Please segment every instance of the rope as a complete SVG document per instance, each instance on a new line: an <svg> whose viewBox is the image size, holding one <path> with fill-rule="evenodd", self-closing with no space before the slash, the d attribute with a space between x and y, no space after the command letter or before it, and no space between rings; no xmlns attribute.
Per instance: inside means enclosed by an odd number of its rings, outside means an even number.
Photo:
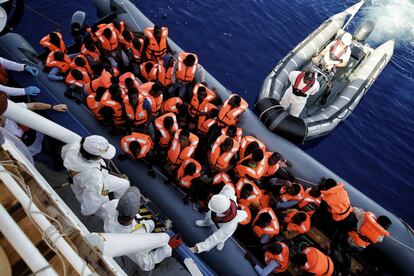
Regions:
<svg viewBox="0 0 414 276"><path fill-rule="evenodd" d="M411 247L407 245L402 242L391 236L387 237L394 241L400 245L413 252L414 252L414 248Z"/></svg>

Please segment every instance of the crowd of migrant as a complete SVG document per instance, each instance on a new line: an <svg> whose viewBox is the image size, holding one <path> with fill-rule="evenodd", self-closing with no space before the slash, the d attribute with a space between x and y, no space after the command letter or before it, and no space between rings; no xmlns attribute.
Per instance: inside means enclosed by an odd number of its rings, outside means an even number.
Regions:
<svg viewBox="0 0 414 276"><path fill-rule="evenodd" d="M248 107L247 102L237 94L233 94L223 102L216 93L204 80L204 75L196 54L185 52L176 53L168 47L168 28L157 26L145 29L143 33L135 33L128 30L123 22L96 24L89 28L78 53L68 55L61 33L53 32L43 38L40 43L48 53L45 62L51 81L66 81L68 88L65 95L80 103L85 103L96 119L113 127L112 132L125 134L120 143L125 154L117 157L121 159L146 160L149 165L149 175L156 177L151 168L154 163L163 166L172 183L189 194L184 200L187 205L190 200L202 210L207 212L206 218L195 222L198 227L215 227L215 231L210 237L191 248L193 252L199 253L213 249L221 250L239 225L261 246L257 257L267 265L262 269L251 254L245 256L253 264L260 275L283 272L291 265L317 275L332 275L337 265L329 255L332 251L328 247L307 246L294 254L290 252L288 240L307 233L316 225L336 230L333 241L343 247L360 249L381 241L391 223L389 219L352 206L344 185L332 179L323 179L317 187L306 188L295 181L295 177L289 174L285 168L293 165L277 152L268 151L265 144L253 135L247 135L237 125L240 116ZM102 158L112 158L114 154L104 138L90 137L83 140L76 150L89 160ZM75 194L82 204L94 204L81 193L96 193L95 197L108 197L100 191L87 191L81 184ZM113 222L129 226L138 209L134 209L127 215L112 218ZM84 216L101 212L103 200L97 200L95 206L88 210L84 208ZM128 193L132 199L135 194L127 191L129 182L118 189L117 199ZM77 171L75 167L69 171L72 177L78 177Z"/></svg>

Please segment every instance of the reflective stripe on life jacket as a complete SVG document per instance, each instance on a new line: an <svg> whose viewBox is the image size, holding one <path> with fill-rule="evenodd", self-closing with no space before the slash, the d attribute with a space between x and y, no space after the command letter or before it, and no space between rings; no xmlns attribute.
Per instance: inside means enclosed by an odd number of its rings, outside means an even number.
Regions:
<svg viewBox="0 0 414 276"><path fill-rule="evenodd" d="M186 57L192 53L181 52L178 57L177 69L175 72L176 79L180 81L185 83L187 82L191 82L194 80L198 64L198 58L196 54L191 54L195 56L195 62L193 66L189 67L186 66L183 62Z"/></svg>
<svg viewBox="0 0 414 276"><path fill-rule="evenodd" d="M177 178L181 187L187 188L187 189L191 187L192 181L194 179L200 176L201 174L202 166L195 160L190 158L181 163L181 164L177 172ZM191 175L184 175L185 168L186 168L188 164L189 164L192 163L196 166L196 170L194 174L190 176Z"/></svg>
<svg viewBox="0 0 414 276"><path fill-rule="evenodd" d="M57 52L55 51L51 52L50 52L46 60L46 64L45 65L50 68L56 67L60 69L60 73L64 74L70 70L70 66L71 60L65 53L64 58L64 60L62 61L55 60L54 55Z"/></svg>
<svg viewBox="0 0 414 276"><path fill-rule="evenodd" d="M185 160L191 158L198 144L199 140L199 138L195 135L190 132L189 141L190 139L190 144L182 149L179 142L180 132L181 134L181 129L179 129L176 133L173 140L171 144L171 146L168 152L168 159L172 164L177 165L181 164L183 160Z"/></svg>
<svg viewBox="0 0 414 276"><path fill-rule="evenodd" d="M164 87L169 86L172 82L172 74L173 66L169 66L167 69L160 63L156 64L155 64L153 68L149 77L149 78L153 78L154 80L158 80Z"/></svg>
<svg viewBox="0 0 414 276"><path fill-rule="evenodd" d="M277 273L280 273L286 271L289 265L289 256L290 252L289 248L285 243L281 242L276 242L282 246L282 252L278 254L274 254L269 251L265 251L265 262L267 265L273 260L275 260L278 264L279 262L280 267L274 269L273 271Z"/></svg>
<svg viewBox="0 0 414 276"><path fill-rule="evenodd" d="M175 133L178 129L178 125L176 117L174 113L167 113L155 119L155 128L160 132L161 136L159 140L159 142L160 146L165 147L169 145L171 141L172 137L169 131L166 130L164 126L163 122L166 117L170 117L173 118L174 123L171 129L171 133Z"/></svg>
<svg viewBox="0 0 414 276"><path fill-rule="evenodd" d="M133 159L139 159L144 158L153 147L153 142L150 136L146 134L135 132L134 132L130 135L124 136L121 140L121 147L123 151L127 154ZM140 145L140 151L138 155L139 156L136 156L131 152L130 147L130 143L132 142L135 141L139 143Z"/></svg>
<svg viewBox="0 0 414 276"><path fill-rule="evenodd" d="M240 178L236 185L236 194L239 202L248 206L252 203L260 201L260 199L262 195L261 191L253 182L246 178ZM253 189L252 193L246 198L240 198L242 188L246 185L250 185L254 188Z"/></svg>
<svg viewBox="0 0 414 276"><path fill-rule="evenodd" d="M144 124L148 121L148 113L146 109L143 107L145 98L141 95L138 95L138 101L135 107L131 105L130 101L129 100L129 96L125 96L123 101L125 106L126 116L127 114L128 119L134 122L134 125L138 126Z"/></svg>
<svg viewBox="0 0 414 276"><path fill-rule="evenodd" d="M94 93L90 94L89 94L86 99L86 103L88 107L91 111L97 120L102 120L104 119L100 113L99 112L103 105L100 101L96 101L96 94Z"/></svg>
<svg viewBox="0 0 414 276"><path fill-rule="evenodd" d="M168 28L166 27L162 27L160 40L158 43L154 36L153 31L154 33L154 29L153 27L149 27L144 30L144 33L147 38L149 42L146 50L146 54L148 59L154 59L161 58L166 54L167 50L167 46Z"/></svg>
<svg viewBox="0 0 414 276"><path fill-rule="evenodd" d="M161 107L161 113L167 113L169 112L178 113L177 105L180 105L184 103L180 97L172 97L163 102L162 106Z"/></svg>
<svg viewBox="0 0 414 276"><path fill-rule="evenodd" d="M210 165L212 170L224 171L228 169L230 165L230 161L234 156L237 153L239 146L235 140L233 138L233 146L230 151L222 153L220 148L221 144L229 137L225 135L220 135L217 139L212 146L211 151L210 151L208 156Z"/></svg>
<svg viewBox="0 0 414 276"><path fill-rule="evenodd" d="M350 202L349 196L347 192L344 187L344 183L338 183L337 186L325 191L321 191L321 198L328 204L328 209L332 215L332 216L335 221L340 221L344 219L351 213L353 209Z"/></svg>
<svg viewBox="0 0 414 276"><path fill-rule="evenodd" d="M275 213L274 212L272 208L268 207L261 209L256 216L253 222L254 227L253 228L254 233L260 238L264 235L266 234L271 238L279 234L279 223ZM271 219L270 224L267 226L263 228L259 227L260 226L255 225L259 217L259 216L264 213L268 213L270 215Z"/></svg>
<svg viewBox="0 0 414 276"><path fill-rule="evenodd" d="M303 250L302 249L302 253L306 255L307 260L306 264L302 267L305 271L312 273L313 273L317 276L330 276L333 274L334 270L334 265L330 257L326 255L317 249L313 247L308 247Z"/></svg>
<svg viewBox="0 0 414 276"><path fill-rule="evenodd" d="M234 108L228 104L229 100L235 95L231 95L224 103L220 110L220 111L218 115L218 119L220 124L229 126L230 125L235 125L237 124L239 115L246 111L248 107L248 103L242 98L241 101L240 106Z"/></svg>
<svg viewBox="0 0 414 276"><path fill-rule="evenodd" d="M62 34L59 32L53 32L59 37L60 41L59 40L59 45L55 45L50 42L50 34L47 35L42 38L39 43L42 46L48 49L52 52L55 51L60 51L64 53L66 53L66 47L63 38Z"/></svg>
<svg viewBox="0 0 414 276"><path fill-rule="evenodd" d="M300 234L303 234L309 231L311 226L311 221L309 215L305 212L300 211L296 210L293 209L291 212L287 213L286 217L285 217L284 221L287 225L287 230L292 232L296 232ZM306 220L304 221L299 225L296 224L292 222L292 217L299 212L306 214Z"/></svg>

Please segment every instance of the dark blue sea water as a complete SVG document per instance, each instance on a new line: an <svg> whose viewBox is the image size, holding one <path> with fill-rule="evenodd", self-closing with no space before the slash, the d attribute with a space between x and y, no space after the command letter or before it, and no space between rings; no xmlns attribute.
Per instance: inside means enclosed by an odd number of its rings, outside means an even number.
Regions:
<svg viewBox="0 0 414 276"><path fill-rule="evenodd" d="M395 54L391 62L350 117L331 134L314 147L304 150L363 192L414 226L414 212L411 208L414 197L414 83L413 78L414 70L414 0L368 0L364 7L356 19L356 23L369 19L374 20L378 26L368 41L373 47L388 39L396 39ZM203 66L228 88L244 96L253 105L263 80L278 61L328 17L357 2L356 0L321 0L317 1L293 0L230 0L224 1L178 0L134 1L141 10L155 23L168 26L170 31L170 37L185 50L197 53ZM75 10L84 9L90 16L91 21L96 17L92 4L88 1L27 0L27 8L24 20L18 29L31 43L36 44L43 35L57 28L61 30L69 25L71 15ZM39 15L39 13L49 17L53 22ZM351 25L351 30L356 26Z"/></svg>

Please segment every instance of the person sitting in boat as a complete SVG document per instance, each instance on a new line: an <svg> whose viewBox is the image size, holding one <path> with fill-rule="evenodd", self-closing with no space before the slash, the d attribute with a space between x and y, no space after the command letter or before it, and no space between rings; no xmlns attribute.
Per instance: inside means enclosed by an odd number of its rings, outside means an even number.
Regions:
<svg viewBox="0 0 414 276"><path fill-rule="evenodd" d="M128 91L127 95L123 99L123 104L125 109L127 122L128 126L133 129L140 132L149 133L151 137L154 137L151 119L152 118L151 111L151 106L148 100L142 95L138 91L135 87L131 87Z"/></svg>
<svg viewBox="0 0 414 276"><path fill-rule="evenodd" d="M218 195L213 195L208 203L209 210L204 219L195 221L195 225L199 227L213 227L215 228L215 232L202 242L197 243L196 245L190 248L193 253L200 253L209 251L215 247L220 252L224 247L226 240L230 238L236 230L240 222L245 220L247 217L246 211L238 210L237 201L234 189L233 189L225 185Z"/></svg>
<svg viewBox="0 0 414 276"><path fill-rule="evenodd" d="M100 87L107 89L111 86L112 82L111 81L112 75L109 71L103 70L99 77L97 77L86 84L85 85L83 89L83 93L86 95L90 95L92 93L96 93L97 89Z"/></svg>
<svg viewBox="0 0 414 276"><path fill-rule="evenodd" d="M24 71L29 73L35 77L38 75L38 69L32 66L24 64L14 62L6 59L0 56L0 91L4 92L9 96L20 96L24 95L31 96L35 96L40 93L40 89L35 86L30 86L23 88L17 88L6 86L9 82L9 78L6 70L10 70L18 72Z"/></svg>
<svg viewBox="0 0 414 276"><path fill-rule="evenodd" d="M261 244L268 244L271 239L279 234L279 223L275 213L272 208L268 207L260 209L256 217L253 221L252 228L253 232L260 241Z"/></svg>
<svg viewBox="0 0 414 276"><path fill-rule="evenodd" d="M119 43L118 35L117 34L118 32L112 24L102 24L98 26L98 29L95 33L98 39L97 44L100 49L104 54L107 58L114 57L114 52L118 49Z"/></svg>
<svg viewBox="0 0 414 276"><path fill-rule="evenodd" d="M154 82L150 82L153 84L148 92L148 97L146 97L146 98L150 104L151 108L152 115L153 117L157 117L159 115L163 101L163 89L162 85L158 82ZM141 90L139 89L139 91L143 91ZM141 87L143 86L142 84Z"/></svg>
<svg viewBox="0 0 414 276"><path fill-rule="evenodd" d="M290 255L289 257L290 252L289 247L283 242L276 242L267 246L264 256L265 264L266 262L266 267L262 268L259 266L251 253L246 253L245 257L252 265L256 271L259 276L265 276L269 275L273 273L281 273L287 270L289 266L290 262Z"/></svg>
<svg viewBox="0 0 414 276"><path fill-rule="evenodd" d="M289 209L283 213L282 214L283 218L282 225L283 225L285 230L284 234L287 239L291 239L297 236L298 235L303 234L309 231L311 226L311 223L310 216L305 212L294 209Z"/></svg>
<svg viewBox="0 0 414 276"><path fill-rule="evenodd" d="M112 200L102 206L100 215L104 223L103 228L106 233L133 233L137 235L145 233L152 233L155 228L155 224L153 220L143 219L138 212L140 208L141 193L137 187L130 187L121 198ZM172 255L172 251L182 244L181 239L177 233L166 243L154 249L135 252L127 255L134 263L138 265L141 270L146 271L150 271L154 269L156 264L160 263L165 259Z"/></svg>
<svg viewBox="0 0 414 276"><path fill-rule="evenodd" d="M172 139L177 131L179 127L178 126L177 119L175 114L171 112L169 112L155 119L154 123L155 129L155 140L159 147L161 152L165 151L171 143Z"/></svg>
<svg viewBox="0 0 414 276"><path fill-rule="evenodd" d="M240 177L248 177L254 180L260 180L264 173L266 166L267 160L262 149L258 148L251 154L238 161L234 169L235 173Z"/></svg>
<svg viewBox="0 0 414 276"><path fill-rule="evenodd" d="M144 39L140 37L136 36L134 36L131 42L131 47L127 49L127 55L129 60L130 70L136 75L140 74L139 73L139 66L142 61Z"/></svg>
<svg viewBox="0 0 414 276"><path fill-rule="evenodd" d="M167 52L171 52L168 42L167 37L168 39L168 28L156 25L153 27L149 27L145 28L144 32L145 38L142 52L144 52L147 60L151 60L157 62L163 59Z"/></svg>
<svg viewBox="0 0 414 276"><path fill-rule="evenodd" d="M330 276L334 274L335 267L333 262L330 257L322 252L318 249L314 247L307 247L297 254L292 258L292 262L302 270L305 272L311 273L313 275L319 275Z"/></svg>
<svg viewBox="0 0 414 276"><path fill-rule="evenodd" d="M204 107L204 109L198 118L197 123L197 132L201 137L205 137L205 138L214 136L211 134L216 133L216 132L218 125L217 118L219 111L217 107L213 104L209 103ZM207 141L208 144L211 141Z"/></svg>
<svg viewBox="0 0 414 276"><path fill-rule="evenodd" d="M172 73L175 63L175 59L171 56L167 57L169 58L165 57L166 61L164 62L160 61L156 64L154 65L152 74L155 80L162 84L163 88L168 88L171 86L172 82Z"/></svg>
<svg viewBox="0 0 414 276"><path fill-rule="evenodd" d="M192 157L196 149L199 142L199 138L194 134L190 132L186 129L178 129L174 136L173 141L172 139L171 145L167 153L168 167L172 170L178 167L183 161L188 159Z"/></svg>
<svg viewBox="0 0 414 276"><path fill-rule="evenodd" d="M71 188L81 205L81 211L82 215L87 216L97 213L103 204L114 198L120 198L130 186L130 182L126 179L109 172L108 168L104 160L110 160L116 155L116 148L108 142L103 136L93 135L84 138L79 142L68 144L63 147L61 153L64 167L67 169L72 183Z"/></svg>
<svg viewBox="0 0 414 276"><path fill-rule="evenodd" d="M266 168L263 177L269 177L267 178L275 177L276 175L280 178L284 176L285 176L286 172L279 170L282 168L291 167L292 165L289 161L284 158L280 153L276 152L272 152L266 151L265 153L267 160Z"/></svg>
<svg viewBox="0 0 414 276"><path fill-rule="evenodd" d="M236 125L238 121L241 114L247 110L248 106L248 104L243 98L236 94L232 94L223 104L219 112L218 119L219 125L224 127L225 126Z"/></svg>
<svg viewBox="0 0 414 276"><path fill-rule="evenodd" d="M77 102L80 103L82 102L78 97L77 99L77 95L80 95L83 88L86 84L90 82L90 78L86 70L81 67L77 68L72 68L67 75L65 81L68 86L68 88L65 92L65 96L69 98L73 99Z"/></svg>
<svg viewBox="0 0 414 276"><path fill-rule="evenodd" d="M96 65L100 62L101 58L101 54L99 50L94 43L91 37L90 36L86 36L88 37L85 37L83 44L82 44L80 53L86 57L88 61L88 63L92 66Z"/></svg>
<svg viewBox="0 0 414 276"><path fill-rule="evenodd" d="M226 135L231 138L235 139L238 144L241 145L242 135L243 137L243 132L242 128L238 127L234 125L230 125L232 126L227 126L222 128L221 130L221 134L224 135Z"/></svg>
<svg viewBox="0 0 414 276"><path fill-rule="evenodd" d="M279 104L286 110L290 107L289 111L291 115L295 117L299 117L306 104L308 96L316 94L319 91L320 85L317 79L317 75L314 71L305 70L303 71L294 71L290 72L289 76L289 80L291 84L286 90Z"/></svg>
<svg viewBox="0 0 414 276"><path fill-rule="evenodd" d="M115 134L115 129L122 126L126 123L124 111L124 100L122 95L122 91L119 85L115 83L110 86L107 92L105 92L101 99L102 107L100 110L100 114L104 117L104 121L112 125L114 129L110 132ZM125 110L128 110L126 106L125 104Z"/></svg>
<svg viewBox="0 0 414 276"><path fill-rule="evenodd" d="M240 178L237 183L236 186L236 192L237 198L239 203L243 204L248 207L258 208L260 205L260 201L262 197L262 192L256 184L252 181L247 178Z"/></svg>
<svg viewBox="0 0 414 276"><path fill-rule="evenodd" d="M191 189L192 187L193 180L201 176L202 171L202 167L198 161L194 159L190 158L181 163L180 167L178 168L176 177L178 182L179 186L187 190Z"/></svg>
<svg viewBox="0 0 414 276"><path fill-rule="evenodd" d="M208 154L208 159L210 168L213 172L220 171L228 171L235 162L235 156L238 151L239 147L238 143L233 139L225 135L220 135L217 139L212 145L210 150Z"/></svg>
<svg viewBox="0 0 414 276"><path fill-rule="evenodd" d="M278 199L277 207L280 208L290 208L296 205L302 200L303 200L305 196L305 192L303 186L297 183L290 183L288 180L287 184L281 187Z"/></svg>
<svg viewBox="0 0 414 276"><path fill-rule="evenodd" d="M104 118L100 112L100 110L103 106L102 102L101 100L106 91L106 87L98 87L96 91L96 93L92 93L87 96L86 99L86 104L89 109L97 120L100 121L104 120Z"/></svg>
<svg viewBox="0 0 414 276"><path fill-rule="evenodd" d="M178 61L176 62L172 71L172 86L168 90L168 94L171 96L177 96L181 97L184 101L188 101L191 94L192 89L196 82L204 82L205 80L204 70L198 62L198 58L196 54L193 53L181 52L178 57Z"/></svg>
<svg viewBox="0 0 414 276"><path fill-rule="evenodd" d="M66 75L69 71L71 68L70 63L71 65L71 60L69 56L59 50L51 52L50 52L46 60L45 66L50 69L49 73L48 74L48 79L52 81L59 81L64 80Z"/></svg>
<svg viewBox="0 0 414 276"><path fill-rule="evenodd" d="M63 38L62 33L58 32L51 32L51 33L43 37L39 42L39 43L44 49L46 53L46 57L50 52L56 51L60 51L64 53L66 53L67 50Z"/></svg>
<svg viewBox="0 0 414 276"><path fill-rule="evenodd" d="M321 194L320 190L316 187L310 187L305 190L304 195L304 196L298 203L299 210L306 212L309 216L312 216L316 211L319 207L321 203Z"/></svg>
<svg viewBox="0 0 414 276"><path fill-rule="evenodd" d="M350 59L351 53L352 36L349 32L345 32L340 36L334 40L325 47L317 56L313 58L313 62L321 66L328 72L335 71L336 68L341 67L345 67Z"/></svg>

